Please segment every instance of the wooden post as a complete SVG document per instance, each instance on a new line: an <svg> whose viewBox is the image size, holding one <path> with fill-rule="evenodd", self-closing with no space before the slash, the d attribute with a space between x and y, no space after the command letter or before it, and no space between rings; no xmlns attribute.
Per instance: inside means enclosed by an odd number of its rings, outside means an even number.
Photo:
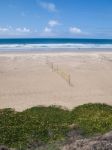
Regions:
<svg viewBox="0 0 112 150"><path fill-rule="evenodd" d="M60 75L60 77L61 77L70 85L68 86L73 86L71 83L71 75L64 71L60 68L59 67L58 65L54 65L52 61L51 63L48 59L48 56L46 59L46 62L48 65L52 70L52 72L55 71L53 72L58 72L56 73Z"/></svg>
<svg viewBox="0 0 112 150"><path fill-rule="evenodd" d="M52 62L51 65L51 66L53 72L53 67L54 67Z"/></svg>

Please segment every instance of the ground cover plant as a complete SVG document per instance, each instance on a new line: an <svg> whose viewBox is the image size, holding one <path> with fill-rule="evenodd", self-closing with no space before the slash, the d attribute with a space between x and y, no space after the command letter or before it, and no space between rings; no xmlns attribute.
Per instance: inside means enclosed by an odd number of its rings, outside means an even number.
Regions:
<svg viewBox="0 0 112 150"><path fill-rule="evenodd" d="M104 104L87 104L76 107L72 110L68 110L60 107L54 106L45 107L43 106L34 107L26 110L22 112L17 112L14 110L9 108L7 109L1 109L0 112L0 143L1 145L5 145L12 148L25 149L27 148L29 143L51 143L55 141L59 141L63 140L67 137L67 133L72 130L81 130L83 135L86 136L92 136L98 134L103 134L112 129L112 106L111 106Z"/></svg>

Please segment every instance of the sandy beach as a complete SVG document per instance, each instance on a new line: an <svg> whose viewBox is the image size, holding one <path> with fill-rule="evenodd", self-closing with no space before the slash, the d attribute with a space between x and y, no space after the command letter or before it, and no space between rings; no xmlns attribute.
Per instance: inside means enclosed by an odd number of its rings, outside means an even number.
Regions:
<svg viewBox="0 0 112 150"><path fill-rule="evenodd" d="M35 53L37 52L28 53L20 52L22 53L9 52L4 53L0 53L0 108L13 108L17 110L17 111L21 111L32 106L43 105L47 106L52 105L60 105L64 107L70 108L70 109L76 106L87 103L104 103L112 105L112 52L85 52L79 53L75 52L67 53L69 52L63 53L65 52L55 53ZM58 69L62 71L66 74L70 74L70 79L71 85L69 85L67 81L58 73L50 67L49 63L52 63L54 66L54 68L58 67Z"/></svg>

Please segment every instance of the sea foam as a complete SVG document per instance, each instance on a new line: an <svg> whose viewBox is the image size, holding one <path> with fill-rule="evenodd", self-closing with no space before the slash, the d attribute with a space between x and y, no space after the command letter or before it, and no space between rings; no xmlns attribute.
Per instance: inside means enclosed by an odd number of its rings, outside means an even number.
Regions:
<svg viewBox="0 0 112 150"><path fill-rule="evenodd" d="M0 46L0 50L27 50L25 49L29 50L33 50L36 49L34 50L43 49L51 49L49 48L54 49L52 48L58 49L60 48L61 50L61 48L64 49L65 47L65 49L69 48L67 49L71 49L75 48L73 49L88 48L112 48L112 44L1 44Z"/></svg>

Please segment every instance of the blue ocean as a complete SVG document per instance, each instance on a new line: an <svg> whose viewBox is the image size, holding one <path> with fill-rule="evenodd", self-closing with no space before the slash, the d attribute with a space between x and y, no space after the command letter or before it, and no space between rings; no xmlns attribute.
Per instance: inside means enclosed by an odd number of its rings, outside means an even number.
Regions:
<svg viewBox="0 0 112 150"><path fill-rule="evenodd" d="M63 50L70 51L70 50L74 51L78 50L77 51L84 49L112 49L112 39L80 39L62 38L15 38L11 39L0 39L0 51L28 51L32 50L30 51L36 50L34 51L39 51L50 50L48 51L61 50L59 51Z"/></svg>

